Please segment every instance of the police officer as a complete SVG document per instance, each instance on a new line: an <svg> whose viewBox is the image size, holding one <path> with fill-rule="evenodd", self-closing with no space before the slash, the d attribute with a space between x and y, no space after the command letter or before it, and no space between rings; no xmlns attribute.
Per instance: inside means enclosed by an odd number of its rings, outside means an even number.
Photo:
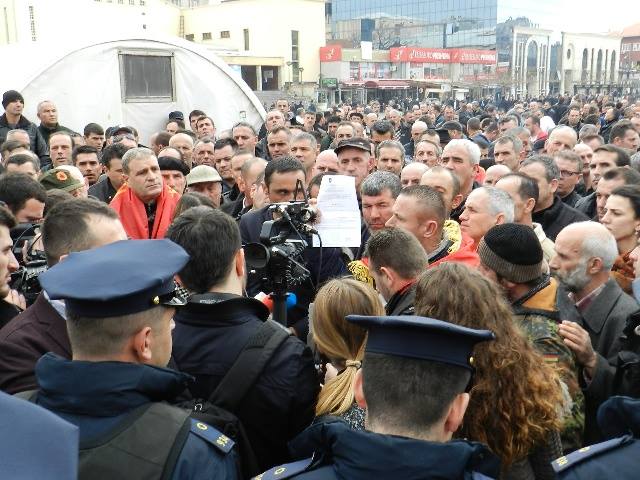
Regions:
<svg viewBox="0 0 640 480"><path fill-rule="evenodd" d="M616 437L609 440L590 446L582 448L568 455L555 460L552 465L560 480L585 480L611 478L618 480L629 480L638 478L638 473L640 450L640 399L620 396L614 396L601 405L598 411L598 423L601 430L606 437Z"/></svg>
<svg viewBox="0 0 640 480"><path fill-rule="evenodd" d="M483 478L498 478L499 462L482 444L460 440L449 441L461 423L470 398L467 391L472 376L471 353L476 343L492 339L494 335L488 330L473 330L430 318L407 316L372 317L362 316L348 316L347 320L369 331L362 367L357 373L354 383L355 398L361 408L367 408L366 431L351 430L345 423L336 419L312 425L289 444L295 458L310 458L274 468L255 478L262 480L293 478L310 480L347 478L353 480L379 478L460 479Z"/></svg>
<svg viewBox="0 0 640 480"><path fill-rule="evenodd" d="M165 368L171 355L173 318L176 306L184 305L184 300L175 295L173 277L188 261L188 255L179 245L164 240L125 240L87 251L72 254L40 276L41 284L51 299L65 300L68 331L73 354L72 361L47 353L36 364L36 376L40 387L38 391L20 394L80 428L79 479L149 478L194 479L210 478L237 479L233 442L212 427L189 418L189 412L164 403L182 392L193 377Z"/></svg>
<svg viewBox="0 0 640 480"><path fill-rule="evenodd" d="M78 460L78 428L42 408L19 399L0 392L0 443L0 473L2 478L21 479L51 478L62 479L71 479L76 477Z"/></svg>

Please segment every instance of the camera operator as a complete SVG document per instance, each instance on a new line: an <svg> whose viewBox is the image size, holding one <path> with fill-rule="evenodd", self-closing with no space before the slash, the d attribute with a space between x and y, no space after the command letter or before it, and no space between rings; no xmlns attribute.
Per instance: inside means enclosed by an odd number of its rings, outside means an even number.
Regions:
<svg viewBox="0 0 640 480"><path fill-rule="evenodd" d="M31 306L14 318L0 330L0 389L10 394L37 388L34 370L37 361L44 353L51 352L67 359L71 359L71 351L65 323L65 307L62 301L53 301L48 299L46 292L42 292ZM86 250L127 238L116 212L107 205L95 199L73 199L58 203L48 212L42 226L42 237L47 264L50 267L63 260L70 252Z"/></svg>
<svg viewBox="0 0 640 480"><path fill-rule="evenodd" d="M18 269L18 264L12 250L13 242L10 235L10 229L14 227L16 223L15 218L8 209L4 207L0 207L0 299L0 327L5 325L23 309L25 309L24 298L21 303L19 295L9 287L10 275Z"/></svg>
<svg viewBox="0 0 640 480"><path fill-rule="evenodd" d="M301 284L288 289L296 295L297 303L287 311L287 326L291 327L299 338L306 338L308 331L308 323L307 312L319 285L328 279L346 273L346 267L342 259L340 249L334 248L316 248L308 246L304 251L305 266L310 271L310 275ZM289 155L268 162L265 171L263 185L264 190L271 204L293 201L304 201L304 186L306 182L306 174L304 166L297 160ZM260 209L243 215L240 222L240 229L243 246L252 243L260 243L260 233L264 222L274 219L268 205ZM247 294L252 297L261 292L270 293L268 286L263 282L264 270L249 271L247 286ZM306 242L311 246L311 238Z"/></svg>

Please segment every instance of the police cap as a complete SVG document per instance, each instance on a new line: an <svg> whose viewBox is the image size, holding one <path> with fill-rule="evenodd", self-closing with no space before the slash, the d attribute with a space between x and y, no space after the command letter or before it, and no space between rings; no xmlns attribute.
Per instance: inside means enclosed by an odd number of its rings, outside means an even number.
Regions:
<svg viewBox="0 0 640 480"><path fill-rule="evenodd" d="M177 306L185 305L185 300L175 294L174 275L182 269L190 258L183 248L167 239L161 240L124 240L86 251L70 253L68 257L39 276L41 285L51 299L64 299L68 312L81 316L100 318L138 313L152 308L158 305Z"/></svg>
<svg viewBox="0 0 640 480"><path fill-rule="evenodd" d="M494 339L494 334L487 330L477 330L459 326L448 322L420 316L370 316L348 315L346 320L368 330L368 336L365 348L367 352L432 361L453 365L472 370L471 359L473 348L477 343Z"/></svg>

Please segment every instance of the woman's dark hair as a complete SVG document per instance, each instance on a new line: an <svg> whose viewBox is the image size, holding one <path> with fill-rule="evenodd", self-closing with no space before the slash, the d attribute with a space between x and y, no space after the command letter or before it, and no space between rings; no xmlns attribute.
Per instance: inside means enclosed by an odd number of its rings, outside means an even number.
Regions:
<svg viewBox="0 0 640 480"><path fill-rule="evenodd" d="M615 195L623 197L628 199L634 211L635 219L640 218L640 185L626 185L617 188L613 191L611 195Z"/></svg>

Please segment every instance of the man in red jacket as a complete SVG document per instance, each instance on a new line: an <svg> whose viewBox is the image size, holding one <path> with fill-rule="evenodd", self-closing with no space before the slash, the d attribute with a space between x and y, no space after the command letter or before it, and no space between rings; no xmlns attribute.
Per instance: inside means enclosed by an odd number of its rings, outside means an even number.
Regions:
<svg viewBox="0 0 640 480"><path fill-rule="evenodd" d="M122 159L122 167L124 172L125 182L115 195L110 205L118 214L127 234L130 239L163 239L167 229L171 223L176 206L181 195L164 183L158 161L152 150L145 148L132 148L126 152Z"/></svg>

